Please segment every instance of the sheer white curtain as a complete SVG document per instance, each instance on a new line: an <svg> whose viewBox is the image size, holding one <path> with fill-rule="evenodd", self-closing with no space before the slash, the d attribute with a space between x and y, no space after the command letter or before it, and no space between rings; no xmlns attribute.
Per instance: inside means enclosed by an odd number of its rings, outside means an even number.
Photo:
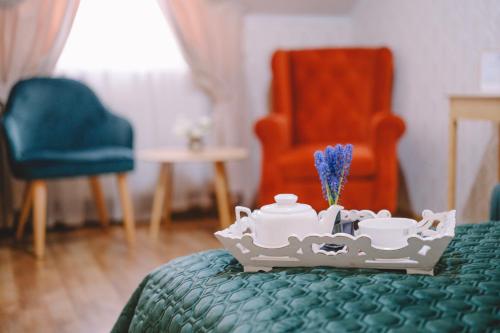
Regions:
<svg viewBox="0 0 500 333"><path fill-rule="evenodd" d="M14 1L0 2L0 101L4 103L12 85L20 79L36 75L50 75L60 55L72 26L73 21L79 5L79 0L25 0L21 1ZM0 164L0 189L2 220L11 223L13 204L20 202L21 184L15 183L12 187L11 178L6 161L5 152L3 152ZM0 220L0 225L4 224Z"/></svg>
<svg viewBox="0 0 500 333"><path fill-rule="evenodd" d="M35 75L49 75L53 70L69 34L80 0L26 0L0 7L0 100L5 101L10 88L19 79Z"/></svg>
<svg viewBox="0 0 500 333"><path fill-rule="evenodd" d="M244 8L240 1L222 0L158 0L167 20L171 22L182 47L184 56L192 71L195 82L204 89L211 98L215 128L216 143L220 145L240 146L249 147L252 130L248 115L245 109L245 89L243 75L242 32ZM233 189L244 194L244 199L247 203L252 196L254 185L248 183L248 169L249 163L241 163L237 165L231 165L229 169Z"/></svg>
<svg viewBox="0 0 500 333"><path fill-rule="evenodd" d="M208 114L210 110L209 101L205 94L192 83L189 70L178 47L176 39L155 0L84 0L81 4L70 36L56 69L56 74L78 79L88 84L112 111L128 118L134 127L136 149L152 147L184 145L183 141L172 134L172 126L178 116L195 117ZM52 182L49 189L49 207L50 221L59 220L71 224L78 224L85 220L97 218L88 186L85 178ZM209 202L211 171L207 165L188 165L174 170L174 209L183 209L193 205L206 206ZM130 182L137 219L142 220L148 218L151 211L152 197L157 175L158 165L137 161L135 171L131 174ZM103 182L105 194L113 217L119 218L121 213L113 177L104 177Z"/></svg>

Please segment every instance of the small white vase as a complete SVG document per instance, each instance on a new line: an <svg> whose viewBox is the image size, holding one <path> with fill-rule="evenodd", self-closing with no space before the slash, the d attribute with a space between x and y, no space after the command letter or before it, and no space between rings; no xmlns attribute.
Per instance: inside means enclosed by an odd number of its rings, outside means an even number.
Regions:
<svg viewBox="0 0 500 333"><path fill-rule="evenodd" d="M202 137L189 137L188 145L188 149L192 151L197 152L202 151L204 147L204 142Z"/></svg>

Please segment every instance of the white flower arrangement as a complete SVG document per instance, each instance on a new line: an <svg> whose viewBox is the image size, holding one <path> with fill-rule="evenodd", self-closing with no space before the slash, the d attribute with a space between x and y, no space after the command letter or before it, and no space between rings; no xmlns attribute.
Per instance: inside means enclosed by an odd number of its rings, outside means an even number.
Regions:
<svg viewBox="0 0 500 333"><path fill-rule="evenodd" d="M177 137L186 138L188 141L189 148L192 150L201 150L203 146L203 140L204 136L208 134L212 127L212 119L207 116L202 116L196 119L190 119L183 117L177 119L172 130Z"/></svg>

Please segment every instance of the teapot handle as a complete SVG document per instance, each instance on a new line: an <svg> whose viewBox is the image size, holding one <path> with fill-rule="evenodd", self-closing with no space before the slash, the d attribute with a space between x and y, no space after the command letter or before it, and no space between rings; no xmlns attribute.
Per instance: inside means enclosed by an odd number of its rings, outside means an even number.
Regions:
<svg viewBox="0 0 500 333"><path fill-rule="evenodd" d="M236 220L239 221L241 218L241 213L245 213L248 216L250 216L252 212L251 211L249 208L241 206L236 206L235 209Z"/></svg>
<svg viewBox="0 0 500 333"><path fill-rule="evenodd" d="M252 222L253 222L250 218L250 216L252 212L249 208L241 206L235 206L236 224L241 223L243 229L249 228L253 233L254 231L254 227ZM248 216L242 218L240 213L244 213Z"/></svg>

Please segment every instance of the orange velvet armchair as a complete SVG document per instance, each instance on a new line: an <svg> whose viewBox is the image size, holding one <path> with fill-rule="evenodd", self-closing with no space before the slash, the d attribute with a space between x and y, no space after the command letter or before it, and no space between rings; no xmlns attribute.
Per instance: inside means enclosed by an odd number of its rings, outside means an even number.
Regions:
<svg viewBox="0 0 500 333"><path fill-rule="evenodd" d="M313 152L329 145L349 143L354 145L353 158L348 182L342 193L340 204L350 209L395 210L397 202L398 178L397 143L405 128L404 122L391 112L391 102L393 69L392 54L388 48L338 48L309 50L276 51L272 59L272 110L270 114L256 123L255 131L262 144L262 174L258 198L259 204L272 203L275 193L297 193L301 202L309 203L317 210L326 208L328 203L323 199L319 178L314 166Z"/></svg>

